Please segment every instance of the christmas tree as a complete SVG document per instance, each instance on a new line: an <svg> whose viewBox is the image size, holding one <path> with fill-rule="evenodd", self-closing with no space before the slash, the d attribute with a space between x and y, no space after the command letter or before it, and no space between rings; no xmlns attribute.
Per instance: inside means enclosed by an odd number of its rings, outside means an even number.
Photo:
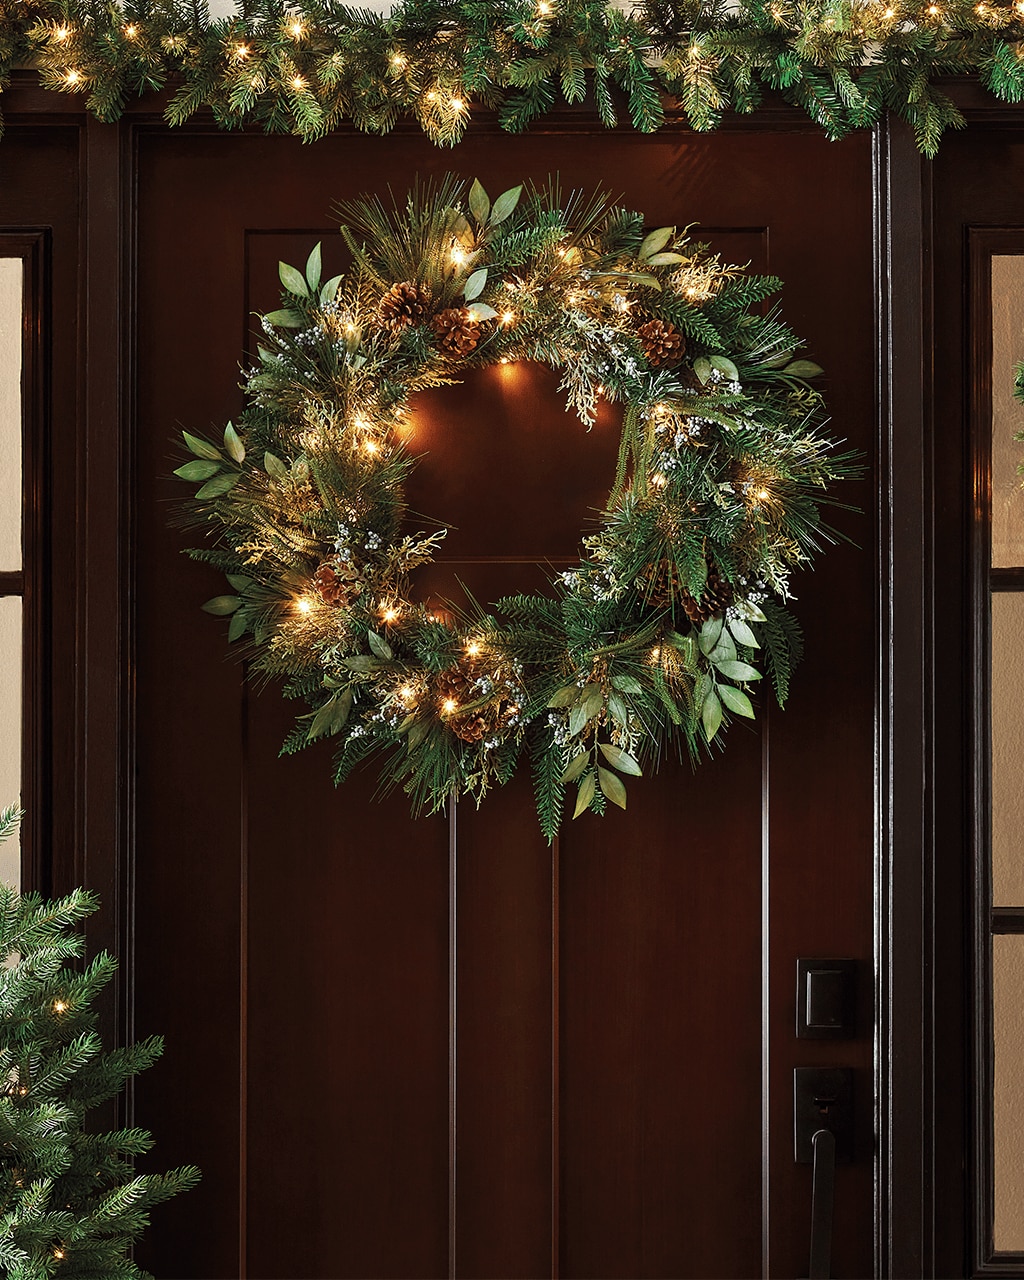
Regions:
<svg viewBox="0 0 1024 1280"><path fill-rule="evenodd" d="M0 1273L12 1280L42 1280L45 1276L82 1280L142 1280L146 1275L129 1257L131 1246L146 1225L150 1207L196 1184L199 1171L189 1166L162 1175L134 1173L133 1159L153 1145L149 1133L134 1127L99 1133L87 1129L87 1113L118 1095L129 1078L148 1066L162 1053L162 1040L155 1036L122 1049L104 1052L92 1005L115 971L116 960L103 952L82 968L74 966L85 946L76 926L98 908L96 896L80 889L53 903L0 884ZM13 808L0 812L0 841L14 832L20 815Z"/></svg>

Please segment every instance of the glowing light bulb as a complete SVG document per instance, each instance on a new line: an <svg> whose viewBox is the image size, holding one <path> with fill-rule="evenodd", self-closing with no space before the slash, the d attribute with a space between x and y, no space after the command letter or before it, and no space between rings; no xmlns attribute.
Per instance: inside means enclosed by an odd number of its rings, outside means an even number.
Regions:
<svg viewBox="0 0 1024 1280"><path fill-rule="evenodd" d="M235 46L234 53L235 57L241 60L243 60L248 57L251 51L247 45L243 44L239 44Z"/></svg>
<svg viewBox="0 0 1024 1280"><path fill-rule="evenodd" d="M53 1008L56 1013L60 1014L66 1011L68 1006L63 1000L58 999L54 1001Z"/></svg>
<svg viewBox="0 0 1024 1280"><path fill-rule="evenodd" d="M770 491L765 488L760 488L755 492L755 497L758 502L766 502L770 500L771 496Z"/></svg>
<svg viewBox="0 0 1024 1280"><path fill-rule="evenodd" d="M650 662L655 663L660 659L661 654L661 650L660 646L655 646L650 650L649 657Z"/></svg>
<svg viewBox="0 0 1024 1280"><path fill-rule="evenodd" d="M410 702L415 697L415 689L410 685L406 684L399 689L399 697L406 703Z"/></svg>
<svg viewBox="0 0 1024 1280"><path fill-rule="evenodd" d="M442 709L446 714L450 714L457 709L457 704L455 700L447 697L442 704Z"/></svg>
<svg viewBox="0 0 1024 1280"><path fill-rule="evenodd" d="M467 260L467 255L464 249L460 245L456 244L452 248L450 252L450 260L453 265L457 267L464 266Z"/></svg>
<svg viewBox="0 0 1024 1280"><path fill-rule="evenodd" d="M381 612L381 617L385 623L392 623L398 618L400 613L399 609L393 606L385 607Z"/></svg>
<svg viewBox="0 0 1024 1280"><path fill-rule="evenodd" d="M356 429L362 431L370 430L371 422L361 415L357 415L354 420L353 424Z"/></svg>
<svg viewBox="0 0 1024 1280"><path fill-rule="evenodd" d="M537 0L536 11L539 17L549 17L552 11L552 7L548 0Z"/></svg>
<svg viewBox="0 0 1024 1280"><path fill-rule="evenodd" d="M516 319L515 313L511 311L504 311L501 317L501 323L505 326L510 326Z"/></svg>
<svg viewBox="0 0 1024 1280"><path fill-rule="evenodd" d="M307 615L313 610L313 600L308 596L302 596L296 599L295 604L296 611L302 615Z"/></svg>
<svg viewBox="0 0 1024 1280"><path fill-rule="evenodd" d="M666 476L661 473L656 473L650 477L652 478L650 482L653 487L662 488L666 486L668 482Z"/></svg>
<svg viewBox="0 0 1024 1280"><path fill-rule="evenodd" d="M54 36L57 42L62 43L67 40L70 34L70 30L65 24L55 29Z"/></svg>
<svg viewBox="0 0 1024 1280"><path fill-rule="evenodd" d="M941 15L941 9L937 6L933 4L928 6L927 11L928 14L933 17Z"/></svg>
<svg viewBox="0 0 1024 1280"><path fill-rule="evenodd" d="M595 388L595 395L600 396L604 394L605 390L603 384L598 384Z"/></svg>
<svg viewBox="0 0 1024 1280"><path fill-rule="evenodd" d="M139 33L139 29L137 25L133 23L130 23L124 27L123 32L126 38L130 40L136 39Z"/></svg>
<svg viewBox="0 0 1024 1280"><path fill-rule="evenodd" d="M396 69L403 69L406 65L406 60L404 56L399 53L396 53L391 56L391 65Z"/></svg>
<svg viewBox="0 0 1024 1280"><path fill-rule="evenodd" d="M288 27L289 34L296 40L301 39L305 31L304 23L299 18L292 20Z"/></svg>
<svg viewBox="0 0 1024 1280"><path fill-rule="evenodd" d="M363 443L363 448L365 452L372 455L377 453L379 447L376 441L372 439L366 439Z"/></svg>
<svg viewBox="0 0 1024 1280"><path fill-rule="evenodd" d="M65 1258L65 1253L63 1249L58 1247L53 1250L53 1257L59 1260Z"/></svg>
<svg viewBox="0 0 1024 1280"><path fill-rule="evenodd" d="M291 79L291 85L294 90L300 90L306 87L306 79L300 75L297 75Z"/></svg>
<svg viewBox="0 0 1024 1280"><path fill-rule="evenodd" d="M481 646L479 641L474 640L467 643L466 648L466 652L468 656L473 657L478 656L481 650Z"/></svg>
<svg viewBox="0 0 1024 1280"><path fill-rule="evenodd" d="M461 99L457 97L450 98L449 106L455 113L460 113L465 110L466 106L465 102Z"/></svg>
<svg viewBox="0 0 1024 1280"><path fill-rule="evenodd" d="M425 96L427 102L435 102L438 96L436 92L430 89Z"/></svg>
<svg viewBox="0 0 1024 1280"><path fill-rule="evenodd" d="M66 74L65 81L69 86L77 85L82 79L80 72L74 69L70 69Z"/></svg>

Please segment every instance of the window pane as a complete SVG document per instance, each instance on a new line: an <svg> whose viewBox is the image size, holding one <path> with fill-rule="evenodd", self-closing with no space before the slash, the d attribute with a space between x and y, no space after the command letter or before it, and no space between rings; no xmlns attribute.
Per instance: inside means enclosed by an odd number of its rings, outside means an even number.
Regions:
<svg viewBox="0 0 1024 1280"><path fill-rule="evenodd" d="M1024 998L1024 934L993 935L994 1099L994 1245L997 1250L1024 1251Z"/></svg>
<svg viewBox="0 0 1024 1280"><path fill-rule="evenodd" d="M22 414L21 395L23 266L21 259L0 258L0 460L0 570L19 570L22 566Z"/></svg>
<svg viewBox="0 0 1024 1280"><path fill-rule="evenodd" d="M0 710L0 808L19 803L21 781L22 602L19 597L0 597ZM0 845L0 879L20 887L20 854L17 839L13 838Z"/></svg>
<svg viewBox="0 0 1024 1280"><path fill-rule="evenodd" d="M1024 566L1024 493L1017 467L1024 457L1024 443L1014 442L1014 434L1024 428L1024 406L1013 397L1015 365L1024 358L1024 255L992 257L992 316L993 332L992 405L992 566L997 567Z"/></svg>
<svg viewBox="0 0 1024 1280"><path fill-rule="evenodd" d="M992 758L992 858L993 906L1024 906L1024 593L999 592L992 595L992 684L991 688Z"/></svg>

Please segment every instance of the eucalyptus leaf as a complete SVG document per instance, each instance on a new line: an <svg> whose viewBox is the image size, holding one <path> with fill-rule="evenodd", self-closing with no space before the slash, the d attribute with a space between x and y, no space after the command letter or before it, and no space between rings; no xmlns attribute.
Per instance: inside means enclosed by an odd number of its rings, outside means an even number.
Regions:
<svg viewBox="0 0 1024 1280"><path fill-rule="evenodd" d="M573 817L575 819L588 809L596 791L596 780L593 771L586 773L579 786Z"/></svg>
<svg viewBox="0 0 1024 1280"><path fill-rule="evenodd" d="M702 626L698 641L701 652L706 655L710 654L718 643L724 624L724 619L720 616L707 619Z"/></svg>
<svg viewBox="0 0 1024 1280"><path fill-rule="evenodd" d="M246 632L248 621L245 610L239 609L231 615L228 631L228 642L230 643L239 639Z"/></svg>
<svg viewBox="0 0 1024 1280"><path fill-rule="evenodd" d="M571 709L569 720L569 732L571 736L575 736L579 734L588 721L589 717L586 707L586 703L579 703Z"/></svg>
<svg viewBox="0 0 1024 1280"><path fill-rule="evenodd" d="M626 727L628 722L628 711L625 703L620 695L613 691L608 697L607 706L608 713L611 718L621 726Z"/></svg>
<svg viewBox="0 0 1024 1280"><path fill-rule="evenodd" d="M319 241L309 254L305 270L306 281L310 292L315 293L320 286L322 273L322 260L321 245Z"/></svg>
<svg viewBox="0 0 1024 1280"><path fill-rule="evenodd" d="M221 462L197 458L175 469L173 474L187 481L193 482L205 480L218 473L221 468Z"/></svg>
<svg viewBox="0 0 1024 1280"><path fill-rule="evenodd" d="M495 318L498 314L496 310L488 304L479 302L475 302L467 309L470 317L478 322Z"/></svg>
<svg viewBox="0 0 1024 1280"><path fill-rule="evenodd" d="M637 695L642 694L642 687L638 681L633 677L625 674L616 674L611 677L611 683L614 688L626 693Z"/></svg>
<svg viewBox="0 0 1024 1280"><path fill-rule="evenodd" d="M706 737L709 742L714 738L722 722L722 707L717 694L713 691L708 694L703 703L701 714L702 722Z"/></svg>
<svg viewBox="0 0 1024 1280"><path fill-rule="evenodd" d="M224 435L224 445L230 457L238 464L243 463L245 456L245 448L232 423L228 422L225 428Z"/></svg>
<svg viewBox="0 0 1024 1280"><path fill-rule="evenodd" d="M626 789L621 779L610 770L598 766L597 770L600 787L606 798L621 808L626 809Z"/></svg>
<svg viewBox="0 0 1024 1280"><path fill-rule="evenodd" d="M709 361L704 357L699 357L693 361L693 372L702 385L706 385L711 375L712 367Z"/></svg>
<svg viewBox="0 0 1024 1280"><path fill-rule="evenodd" d="M196 493L196 498L207 498L223 496L233 488L240 478L239 474L222 474L210 478Z"/></svg>
<svg viewBox="0 0 1024 1280"><path fill-rule="evenodd" d="M373 653L379 658L385 661L392 661L394 656L391 646L379 634L372 630L368 631L368 644Z"/></svg>
<svg viewBox="0 0 1024 1280"><path fill-rule="evenodd" d="M279 309L266 314L263 318L272 324L282 328L302 328L305 322L304 317L297 311L290 309Z"/></svg>
<svg viewBox="0 0 1024 1280"><path fill-rule="evenodd" d="M762 678L760 673L752 666L741 661L726 661L718 664L718 670L729 679L745 681L756 681Z"/></svg>
<svg viewBox="0 0 1024 1280"><path fill-rule="evenodd" d="M593 718L599 715L604 706L604 696L602 691L598 688L588 695L583 705L588 719Z"/></svg>
<svg viewBox="0 0 1024 1280"><path fill-rule="evenodd" d="M474 179L470 189L468 199L470 210L479 225L483 226L487 221L490 210L490 201L485 190L478 179Z"/></svg>
<svg viewBox="0 0 1024 1280"><path fill-rule="evenodd" d="M800 359L787 364L782 371L786 375L809 379L824 374L823 368L812 361Z"/></svg>
<svg viewBox="0 0 1024 1280"><path fill-rule="evenodd" d="M654 255L660 253L670 241L676 229L670 226L657 229L648 233L642 242L638 254L638 259L642 261L648 260Z"/></svg>
<svg viewBox="0 0 1024 1280"><path fill-rule="evenodd" d="M339 274L331 278L322 285L319 295L319 302L321 307L332 304L335 300L340 286L344 277Z"/></svg>
<svg viewBox="0 0 1024 1280"><path fill-rule="evenodd" d="M466 281L464 289L464 296L467 302L471 301L479 296L486 284L489 269L483 267L471 273Z"/></svg>
<svg viewBox="0 0 1024 1280"><path fill-rule="evenodd" d="M496 226L508 218L514 210L520 198L522 190L522 183L504 192L495 199L491 208L488 223L490 227Z"/></svg>
<svg viewBox="0 0 1024 1280"><path fill-rule="evenodd" d="M189 450L199 458L211 460L217 460L222 458L221 451L215 446L183 430L182 435Z"/></svg>
<svg viewBox="0 0 1024 1280"><path fill-rule="evenodd" d="M749 648L759 648L760 645L754 633L747 623L738 618L731 618L728 623L729 630L738 643Z"/></svg>
<svg viewBox="0 0 1024 1280"><path fill-rule="evenodd" d="M295 268L283 262L279 262L279 277L282 284L287 291L296 296L303 297L309 297L309 291L302 274Z"/></svg>
<svg viewBox="0 0 1024 1280"><path fill-rule="evenodd" d="M640 765L633 756L624 750L611 744L599 743L599 749L609 763L615 768L628 775L637 776L642 776L642 771Z"/></svg>
<svg viewBox="0 0 1024 1280"><path fill-rule="evenodd" d="M713 355L710 359L710 363L713 369L717 370L731 380L735 381L739 381L739 372L734 362L726 357L719 355Z"/></svg>
<svg viewBox="0 0 1024 1280"><path fill-rule="evenodd" d="M631 272L626 274L625 278L632 283L638 284L653 288L658 291L662 291L662 286L657 277L648 273L635 273Z"/></svg>
<svg viewBox="0 0 1024 1280"><path fill-rule="evenodd" d="M737 652L735 644L729 632L723 629L718 642L714 648L707 656L711 663L718 665L725 661L734 661L737 657Z"/></svg>
<svg viewBox="0 0 1024 1280"><path fill-rule="evenodd" d="M356 655L342 660L342 665L355 672L362 673L374 672L380 669L382 664L379 659L368 655Z"/></svg>
<svg viewBox="0 0 1024 1280"><path fill-rule="evenodd" d="M225 576L229 584L238 592L244 592L253 582L252 578L245 575L227 573Z"/></svg>
<svg viewBox="0 0 1024 1280"><path fill-rule="evenodd" d="M575 756L564 772L560 780L564 784L568 784L576 780L582 773L590 760L591 754L589 750L584 750Z"/></svg>
<svg viewBox="0 0 1024 1280"><path fill-rule="evenodd" d="M269 451L266 451L264 455L264 466L268 475L275 479L280 480L287 478L288 474L288 469L282 461Z"/></svg>
<svg viewBox="0 0 1024 1280"><path fill-rule="evenodd" d="M717 689L718 696L728 709L739 715L753 719L755 714L752 704L748 696L740 690L726 684L718 684Z"/></svg>
<svg viewBox="0 0 1024 1280"><path fill-rule="evenodd" d="M741 610L746 618L758 622L763 623L767 622L767 617L759 606L748 600L744 600L736 603L735 607Z"/></svg>
<svg viewBox="0 0 1024 1280"><path fill-rule="evenodd" d="M576 685L568 685L556 691L547 702L546 706L549 708L564 708L572 705L576 700L579 691Z"/></svg>
<svg viewBox="0 0 1024 1280"><path fill-rule="evenodd" d="M683 255L673 252L666 252L654 254L646 260L647 265L652 266L663 266L679 264L687 261Z"/></svg>
<svg viewBox="0 0 1024 1280"><path fill-rule="evenodd" d="M328 732L334 715L335 705L335 699L331 698L319 709L314 716L307 734L307 741L312 741Z"/></svg>
<svg viewBox="0 0 1024 1280"><path fill-rule="evenodd" d="M221 595L210 599L200 607L205 611L216 616L226 616L235 612L241 605L241 599L234 595Z"/></svg>

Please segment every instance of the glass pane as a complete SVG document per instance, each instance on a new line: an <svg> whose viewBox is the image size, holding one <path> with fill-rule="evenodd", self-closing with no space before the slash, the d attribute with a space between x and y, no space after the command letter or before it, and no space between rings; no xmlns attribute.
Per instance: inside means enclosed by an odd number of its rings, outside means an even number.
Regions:
<svg viewBox="0 0 1024 1280"><path fill-rule="evenodd" d="M992 595L992 856L993 906L1024 906L1024 593L999 592Z"/></svg>
<svg viewBox="0 0 1024 1280"><path fill-rule="evenodd" d="M19 803L21 780L22 601L16 597L1 597L0 602L0 709L0 808ZM20 852L17 840L13 838L0 845L0 879L20 887Z"/></svg>
<svg viewBox="0 0 1024 1280"><path fill-rule="evenodd" d="M994 1110L994 1245L997 1250L1024 1251L1024 998L1024 935L1006 934L993 936Z"/></svg>
<svg viewBox="0 0 1024 1280"><path fill-rule="evenodd" d="M0 258L0 460L0 570L16 570L22 568L22 414L21 395L23 266L21 259Z"/></svg>
<svg viewBox="0 0 1024 1280"><path fill-rule="evenodd" d="M1014 434L1024 428L1024 406L1013 397L1015 365L1024 358L1024 255L992 257L992 322L993 326L992 411L992 566L997 567L1024 566L1024 493L1017 467L1024 458L1024 443L1014 441Z"/></svg>

